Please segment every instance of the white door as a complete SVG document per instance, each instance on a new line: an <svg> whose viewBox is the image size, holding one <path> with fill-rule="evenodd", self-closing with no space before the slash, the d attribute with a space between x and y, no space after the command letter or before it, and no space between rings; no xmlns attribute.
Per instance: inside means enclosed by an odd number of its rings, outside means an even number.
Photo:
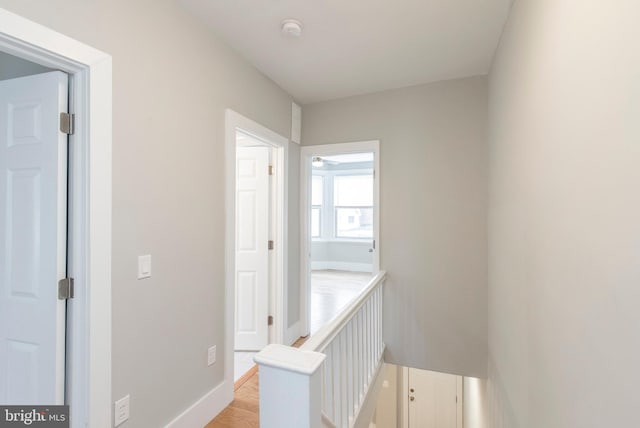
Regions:
<svg viewBox="0 0 640 428"><path fill-rule="evenodd" d="M409 428L454 428L462 426L461 395L458 399L459 390L461 393L461 377L453 375L411 368L409 368Z"/></svg>
<svg viewBox="0 0 640 428"><path fill-rule="evenodd" d="M67 75L59 71L21 78L0 81L0 361L0 404L64 404L65 358L65 300L58 300L58 281L66 276L67 136L59 131L59 113L67 111L68 88Z"/></svg>
<svg viewBox="0 0 640 428"><path fill-rule="evenodd" d="M256 351L268 345L268 329L267 318L268 314L269 284L268 232L269 228L269 177L268 173L269 151L268 147L238 147L236 161L236 226L235 325L235 350Z"/></svg>

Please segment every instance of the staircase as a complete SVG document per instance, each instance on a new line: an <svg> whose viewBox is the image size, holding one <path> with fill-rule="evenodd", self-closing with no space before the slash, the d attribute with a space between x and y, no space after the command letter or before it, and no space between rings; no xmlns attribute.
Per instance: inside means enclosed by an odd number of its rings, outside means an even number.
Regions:
<svg viewBox="0 0 640 428"><path fill-rule="evenodd" d="M299 349L280 345L269 345L254 358L260 367L260 420L262 428L368 428L375 408L376 398L382 383L381 371L385 346L382 337L383 315L383 292L386 272L379 272L368 284L358 297L350 304L331 322L319 331Z"/></svg>

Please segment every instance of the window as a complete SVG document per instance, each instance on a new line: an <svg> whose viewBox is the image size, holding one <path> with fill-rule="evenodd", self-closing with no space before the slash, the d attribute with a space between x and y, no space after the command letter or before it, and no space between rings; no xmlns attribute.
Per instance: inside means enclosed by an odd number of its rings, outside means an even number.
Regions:
<svg viewBox="0 0 640 428"><path fill-rule="evenodd" d="M335 236L338 238L373 238L373 175L369 174L367 175L336 175L334 178L334 191L335 227Z"/></svg>
<svg viewBox="0 0 640 428"><path fill-rule="evenodd" d="M312 201L311 220L311 235L315 238L320 237L322 232L321 224L322 220L322 214L323 196L324 178L319 175L312 175L312 188L311 197Z"/></svg>

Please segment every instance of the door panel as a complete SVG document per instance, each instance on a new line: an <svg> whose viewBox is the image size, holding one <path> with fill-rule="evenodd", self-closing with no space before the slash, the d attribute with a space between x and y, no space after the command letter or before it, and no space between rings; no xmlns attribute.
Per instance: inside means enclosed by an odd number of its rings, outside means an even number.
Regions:
<svg viewBox="0 0 640 428"><path fill-rule="evenodd" d="M409 368L409 428L457 428L457 400L458 376L435 372Z"/></svg>
<svg viewBox="0 0 640 428"><path fill-rule="evenodd" d="M265 147L237 147L236 180L237 184L236 199L236 276L235 341L235 350L258 351L268 344L268 327L267 323L269 290L269 256L268 252L269 202L269 180L268 171L269 149Z"/></svg>
<svg viewBox="0 0 640 428"><path fill-rule="evenodd" d="M66 276L67 173L67 136L59 131L59 113L67 110L68 88L67 75L58 71L0 82L0 344L0 404L64 404L65 356L65 302L58 299L57 281Z"/></svg>

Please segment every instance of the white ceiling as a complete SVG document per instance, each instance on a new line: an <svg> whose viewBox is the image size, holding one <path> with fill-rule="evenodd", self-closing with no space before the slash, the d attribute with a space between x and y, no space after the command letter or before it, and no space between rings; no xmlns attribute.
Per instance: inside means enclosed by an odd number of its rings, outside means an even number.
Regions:
<svg viewBox="0 0 640 428"><path fill-rule="evenodd" d="M180 0L184 6L202 19L220 36L250 62L303 104L448 79L487 74L512 0ZM303 22L304 28L302 36L298 39L289 38L280 33L281 20L292 17Z"/></svg>

